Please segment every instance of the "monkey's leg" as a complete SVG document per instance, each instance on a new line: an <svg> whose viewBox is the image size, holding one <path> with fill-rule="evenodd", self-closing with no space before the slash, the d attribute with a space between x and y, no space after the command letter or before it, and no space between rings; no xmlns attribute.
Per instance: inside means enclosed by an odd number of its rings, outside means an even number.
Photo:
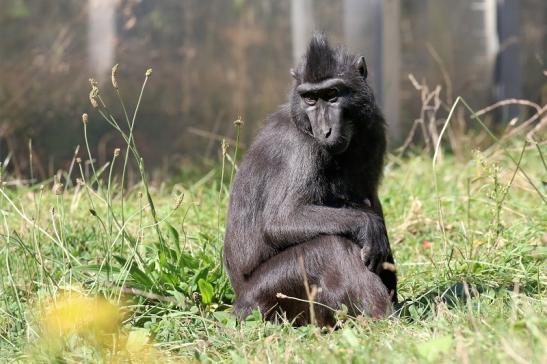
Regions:
<svg viewBox="0 0 547 364"><path fill-rule="evenodd" d="M299 325L310 323L310 299L319 304L313 304L317 325L331 325L335 324L334 311L340 308L342 304L346 305L352 315L364 314L375 317L384 316L392 309L388 292L378 276L367 269L360 258L360 248L350 240L335 236L323 236L295 246L281 252L262 264L247 281L234 306L236 313L241 316L246 316L253 308L259 308L266 318L272 320L279 314L285 315L290 320ZM315 297L309 297L305 281L310 289L314 286L319 290Z"/></svg>
<svg viewBox="0 0 547 364"><path fill-rule="evenodd" d="M369 245L370 251L367 256L365 263L370 270L378 272L382 263L386 261L391 252L384 220L380 214L375 210L373 201L371 201L373 208L366 208L334 207L322 205L299 203L297 196L289 196L283 200L283 204L272 204L264 208L263 214L268 222L263 228L264 239L274 250L281 251L293 245L309 241L324 235L333 235L347 237L361 246Z"/></svg>
<svg viewBox="0 0 547 364"><path fill-rule="evenodd" d="M395 265L393 255L390 248L390 251L382 265L378 267L378 273L382 281L387 288L390 295L393 303L398 303L397 288L397 278ZM377 194L375 194L371 200L365 202L369 203L375 212L376 211L381 217L383 221L384 218L383 210L381 203ZM363 247L362 255L363 261L367 261L369 257L364 257L369 251Z"/></svg>
<svg viewBox="0 0 547 364"><path fill-rule="evenodd" d="M387 257L385 262L380 266L379 265L377 273L384 284L387 288L390 295L393 303L398 303L397 290L396 288L397 284L396 268L394 262L393 255L390 253ZM365 245L360 251L360 256L363 263L368 261L370 252L370 245Z"/></svg>

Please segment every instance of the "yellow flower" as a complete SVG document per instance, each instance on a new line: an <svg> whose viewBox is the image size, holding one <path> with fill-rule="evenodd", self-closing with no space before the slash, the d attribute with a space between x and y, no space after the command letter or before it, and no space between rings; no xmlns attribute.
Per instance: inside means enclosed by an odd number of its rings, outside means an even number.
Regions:
<svg viewBox="0 0 547 364"><path fill-rule="evenodd" d="M44 330L44 333L50 337L55 337L62 338L70 334L94 334L100 336L106 334L112 334L116 332L122 319L122 315L118 307L112 304L105 299L100 297L89 297L81 295L77 293L71 292L61 296L54 302L49 303L50 307L45 309L42 325Z"/></svg>
<svg viewBox="0 0 547 364"><path fill-rule="evenodd" d="M59 296L55 300L51 301L39 312L41 318L42 339L39 343L40 350L48 352L54 356L70 355L65 344L75 336L81 337L80 345L91 348L103 358L104 362L113 364L124 363L153 364L158 363L189 363L185 358L177 358L154 347L148 330L140 328L134 328L128 332L121 327L123 316L118 306L101 297L91 297L72 291Z"/></svg>

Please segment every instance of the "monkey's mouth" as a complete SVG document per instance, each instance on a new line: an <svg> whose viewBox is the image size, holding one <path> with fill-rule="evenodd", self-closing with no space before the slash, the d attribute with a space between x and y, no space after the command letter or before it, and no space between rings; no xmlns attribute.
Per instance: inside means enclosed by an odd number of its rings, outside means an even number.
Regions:
<svg viewBox="0 0 547 364"><path fill-rule="evenodd" d="M335 155L344 153L348 148L350 144L348 140L342 137L341 136L338 140L327 143L323 142L321 144L325 150L331 154Z"/></svg>

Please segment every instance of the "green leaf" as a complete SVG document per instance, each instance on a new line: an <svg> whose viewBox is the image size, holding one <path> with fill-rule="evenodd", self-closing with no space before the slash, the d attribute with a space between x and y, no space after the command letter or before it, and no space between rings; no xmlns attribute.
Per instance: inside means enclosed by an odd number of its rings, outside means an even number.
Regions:
<svg viewBox="0 0 547 364"><path fill-rule="evenodd" d="M168 223L167 223L170 239L175 247L178 254L179 255L181 254L180 241L179 233L178 232L173 226Z"/></svg>
<svg viewBox="0 0 547 364"><path fill-rule="evenodd" d="M72 267L72 271L77 272L85 272L102 273L106 274L106 270L110 269L111 273L119 273L120 271L119 267L110 266L106 264L102 265L102 266L98 264L90 264L88 265L84 265Z"/></svg>
<svg viewBox="0 0 547 364"><path fill-rule="evenodd" d="M131 277L135 282L139 284L144 288L151 290L155 286L152 280L133 263L131 263L129 267L129 272ZM125 258L115 255L114 257L120 265L125 266L127 262Z"/></svg>
<svg viewBox="0 0 547 364"><path fill-rule="evenodd" d="M119 279L120 269L116 267L106 264L102 265L96 264L91 264L89 265L85 265L72 267L72 271L76 273L82 273L95 274L98 278L115 280Z"/></svg>
<svg viewBox="0 0 547 364"><path fill-rule="evenodd" d="M125 346L126 349L129 353L138 354L142 353L143 350L146 349L149 343L149 337L150 335L147 329L138 328L129 332Z"/></svg>
<svg viewBox="0 0 547 364"><path fill-rule="evenodd" d="M13 2L12 3L12 4L8 11L9 13L12 17L17 19L24 18L28 17L30 15L30 11L28 6L27 6L23 0L17 0Z"/></svg>
<svg viewBox="0 0 547 364"><path fill-rule="evenodd" d="M178 267L182 268L187 267L193 269L197 269L197 268L199 264L198 260L192 256L186 253L182 252L179 257Z"/></svg>
<svg viewBox="0 0 547 364"><path fill-rule="evenodd" d="M350 328L345 328L347 329L343 330L342 335L350 347L358 347L359 345L359 341L353 330Z"/></svg>
<svg viewBox="0 0 547 364"><path fill-rule="evenodd" d="M176 263L178 259L177 256L177 252L174 250L165 245L165 243L157 243L156 246L157 248L160 265L163 269L166 269L168 264L171 262Z"/></svg>
<svg viewBox="0 0 547 364"><path fill-rule="evenodd" d="M262 324L262 315L260 311L261 310L255 309L246 317L244 321L247 326L251 327L255 327Z"/></svg>
<svg viewBox="0 0 547 364"><path fill-rule="evenodd" d="M451 336L446 335L434 338L429 341L425 343L419 344L417 347L418 353L429 362L436 362L440 355L448 352L452 345L453 340Z"/></svg>
<svg viewBox="0 0 547 364"><path fill-rule="evenodd" d="M221 323L225 326L228 327L236 327L236 320L234 315L229 312L225 311L215 311L214 313L213 311L213 316Z"/></svg>
<svg viewBox="0 0 547 364"><path fill-rule="evenodd" d="M162 272L159 276L159 277L162 282L162 283L170 285L174 287L176 287L179 285L180 281L176 275L169 272Z"/></svg>
<svg viewBox="0 0 547 364"><path fill-rule="evenodd" d="M198 281L198 287L201 295L201 299L203 304L210 304L212 301L214 290L213 286L207 281L201 278Z"/></svg>

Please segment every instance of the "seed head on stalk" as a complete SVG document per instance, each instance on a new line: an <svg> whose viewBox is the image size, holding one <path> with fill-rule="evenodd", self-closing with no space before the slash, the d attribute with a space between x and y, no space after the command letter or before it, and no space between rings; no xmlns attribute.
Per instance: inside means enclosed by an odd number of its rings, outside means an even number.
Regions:
<svg viewBox="0 0 547 364"><path fill-rule="evenodd" d="M117 70L119 65L117 64L112 67L111 79L112 83L112 84L115 89L118 89L118 84L116 76Z"/></svg>
<svg viewBox="0 0 547 364"><path fill-rule="evenodd" d="M91 90L89 94L90 103L91 103L94 108L98 108L99 106L98 102L97 101L97 97L99 92L98 85L97 81L92 78L90 78L89 81L91 86Z"/></svg>

